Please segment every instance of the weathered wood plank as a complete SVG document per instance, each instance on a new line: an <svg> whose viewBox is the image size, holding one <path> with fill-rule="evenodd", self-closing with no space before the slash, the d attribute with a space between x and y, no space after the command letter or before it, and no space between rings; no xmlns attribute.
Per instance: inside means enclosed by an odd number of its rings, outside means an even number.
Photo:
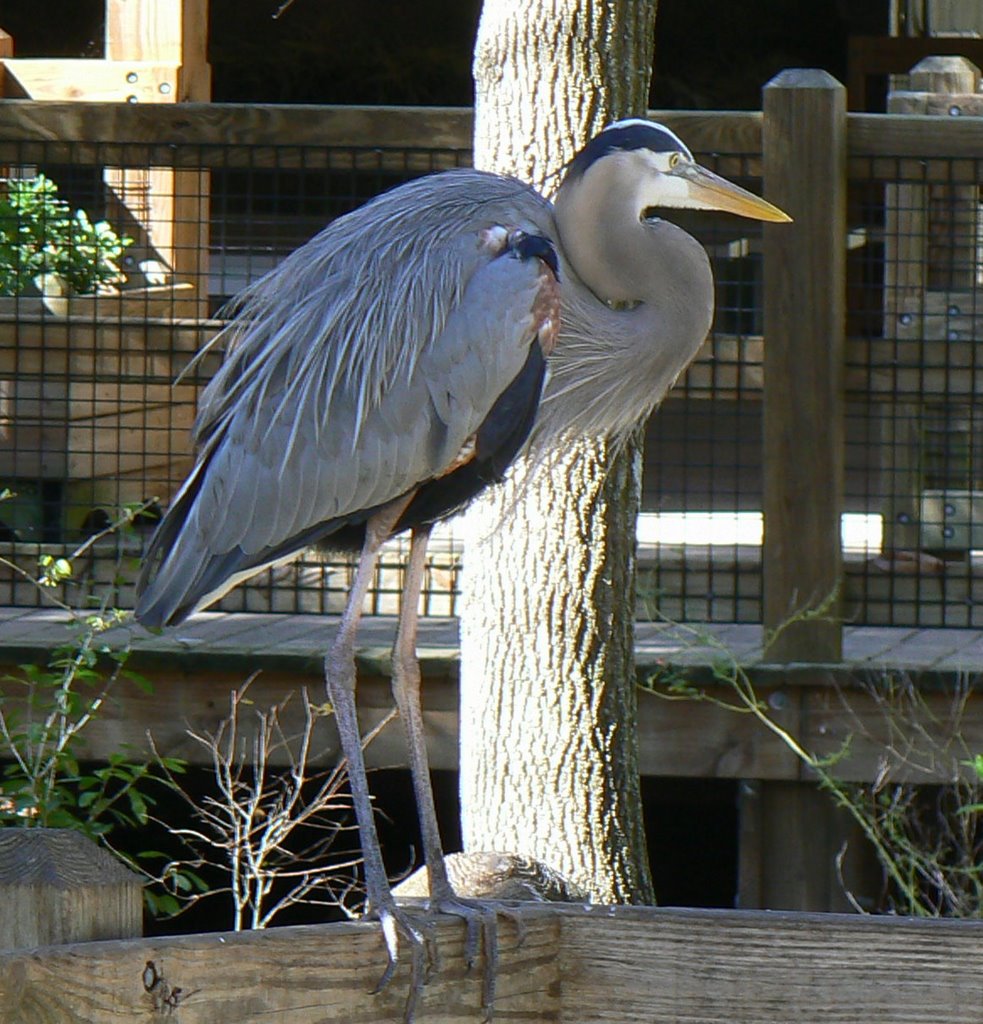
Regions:
<svg viewBox="0 0 983 1024"><path fill-rule="evenodd" d="M238 146L250 149L241 161L253 166L325 166L330 159L321 152L328 147L380 150L418 148L470 151L472 120L471 108L444 108L195 104L150 107L138 104L86 104L8 100L0 103L0 159L15 162L54 158L61 152L75 163L105 163L111 159L113 140L118 140L118 164L148 162L141 147L156 153L157 164L193 167L231 166L237 159L231 150ZM881 179L905 168L898 158L909 157L910 172L920 180L937 175L952 183L977 181L975 162L979 159L980 120L976 116L849 114L847 135L852 177ZM649 115L678 132L696 153L760 153L762 115L757 112L711 112L651 111ZM302 155L290 153L291 147L309 150ZM39 144L33 156L29 144L33 141Z"/></svg>
<svg viewBox="0 0 983 1024"><path fill-rule="evenodd" d="M932 160L947 157L976 161L980 158L980 119L974 116L951 116L941 117L924 114L849 114L847 131L848 149L851 157L896 159L902 157Z"/></svg>
<svg viewBox="0 0 983 1024"><path fill-rule="evenodd" d="M738 898L741 909L794 909L819 912L848 912L852 910L843 885L854 897L877 896L883 884L882 872L876 863L866 870L869 853L858 824L827 794L814 785L806 786L791 781L743 781L739 787ZM765 854L784 845L776 833L800 834L809 837L800 859L770 860Z"/></svg>
<svg viewBox="0 0 983 1024"><path fill-rule="evenodd" d="M184 103L180 107L150 108L132 104L98 104L80 108L77 104L10 101L0 105L0 142L35 141L83 142L118 140L122 142L195 146L312 147L335 146L401 148L419 147L470 150L473 120L472 108L454 107L321 106ZM761 148L761 114L756 112L716 112L650 111L650 116L677 131L694 151L757 154Z"/></svg>
<svg viewBox="0 0 983 1024"><path fill-rule="evenodd" d="M884 917L638 908L523 907L516 911L526 933L520 946L513 925L503 921L495 1016L499 1020L566 1021L587 1024L675 1021L736 1024L855 1022L860 1019L895 1024L977 1024L983 993L983 923L915 920ZM377 925L360 923L42 948L0 956L0 997L8 1024L117 1024L156 1019L175 1010L183 1024L243 1024L288 1017L292 1024L327 1024L332 1021L401 1022L407 979L405 966L381 995L369 995L384 959ZM425 991L418 1022L469 1023L480 1018L480 968L466 973L462 956L463 925L443 918L435 927L442 963ZM172 1009L161 1004L164 992L178 990Z"/></svg>
<svg viewBox="0 0 983 1024"><path fill-rule="evenodd" d="M976 1024L983 999L983 925L977 922L923 921L838 915L695 911L657 911L621 907L613 913L568 913L563 916L561 1001L565 1020L578 1023L684 1021L705 1024L830 1024L862 1021L896 1024Z"/></svg>
<svg viewBox="0 0 983 1024"><path fill-rule="evenodd" d="M205 764L206 751L189 741L185 728L212 731L227 713L229 691L259 669L250 693L255 706L266 707L295 694L282 717L287 734L303 726L298 689L306 686L315 703L322 699L321 657L338 620L318 617L212 613L198 616L179 630L145 640L131 657L131 665L154 682L152 695L124 684L86 733L81 755L100 761L126 744L144 750L149 729L161 750ZM872 780L883 757L887 723L865 686L890 671L903 672L923 685L929 705L941 723L964 669L983 661L978 633L957 630L919 631L861 629L848 652L865 663L818 667L747 664L747 671L775 721L801 739L806 748L820 754L834 753L850 737L849 757L836 765L839 778ZM753 719L707 703L673 702L642 691L638 697L642 773L658 776L812 781L810 775L780 740ZM707 639L718 634L741 662L755 661L760 649L760 631L753 627L705 628L706 637L679 635L648 624L641 628L637 654L640 681L675 673L708 689L716 698L733 702L733 694L714 672L727 670L723 650L714 650ZM451 619L433 624L424 619L421 652L425 679L424 712L433 767L452 771L457 768L458 718L456 627ZM358 657L360 710L365 731L379 723L393 707L387 673L393 621L368 619ZM21 613L12 608L0 619L0 664L44 659L46 651L66 638L61 613ZM374 767L404 765L405 747L399 723L393 723L368 747L367 758ZM983 747L983 696L975 693L967 703L961 726L970 748ZM939 760L919 774L903 762L896 763L895 777L925 782L951 779L952 760ZM320 721L314 746L322 763L329 763L339 755L331 720ZM0 683L0 696L18 699L19 689Z"/></svg>
<svg viewBox="0 0 983 1024"><path fill-rule="evenodd" d="M139 937L143 931L143 877L130 870L93 840L70 828L5 828L0 831L0 932L0 951L44 944Z"/></svg>
<svg viewBox="0 0 983 1024"><path fill-rule="evenodd" d="M401 964L389 986L379 995L371 994L386 962L379 926L368 922L281 928L272 930L58 946L0 954L0 1004L5 1024L123 1024L172 1018L184 1024L264 1024L273 1020L301 1024L372 1022L402 1024L409 977L408 967ZM562 923L556 914L522 913L526 933L520 945L515 924L501 922L495 1019L553 1021L560 1020L558 951ZM470 1024L481 1019L482 969L466 970L463 953L464 925L444 916L434 929L442 958L425 990L417 1016L418 1024Z"/></svg>
<svg viewBox="0 0 983 1024"><path fill-rule="evenodd" d="M56 143L128 142L129 146L142 144L193 147L309 147L317 150L327 145L355 147L470 149L472 120L471 108L374 106L370 107L188 103L179 105L101 104L40 103L14 99L0 104L0 142L34 141ZM202 166L225 159L221 154L205 150L193 153ZM84 162L86 150L82 149L79 156Z"/></svg>

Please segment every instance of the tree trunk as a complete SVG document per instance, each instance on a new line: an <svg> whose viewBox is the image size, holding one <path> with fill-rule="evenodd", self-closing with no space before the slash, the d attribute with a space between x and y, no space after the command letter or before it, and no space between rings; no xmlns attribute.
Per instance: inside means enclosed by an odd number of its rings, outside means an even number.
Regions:
<svg viewBox="0 0 983 1024"><path fill-rule="evenodd" d="M600 902L652 902L639 792L634 662L635 522L640 494L640 461L637 443L619 450L607 441L584 440L534 467L519 465L510 481L470 511L461 624L461 798L466 850L502 850L536 858L580 885ZM547 185L586 140L611 120L645 112L652 58L655 0L485 0L476 45L475 165Z"/></svg>

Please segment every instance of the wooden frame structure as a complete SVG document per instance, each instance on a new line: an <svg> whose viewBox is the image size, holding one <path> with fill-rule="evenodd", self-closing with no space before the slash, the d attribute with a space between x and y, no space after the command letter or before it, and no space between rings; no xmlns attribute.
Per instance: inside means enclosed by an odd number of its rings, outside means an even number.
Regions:
<svg viewBox="0 0 983 1024"><path fill-rule="evenodd" d="M654 1021L823 1024L831 1020L863 1020L881 1024L971 1024L983 1000L983 923L847 916L629 908L564 908L527 905L514 910L524 934L502 921L495 1021L532 1020L546 1024L650 1024ZM378 926L354 923L174 938L97 942L0 953L0 1000L5 1024L116 1024L173 1019L185 1024L255 1024L282 1019L294 1024L402 1024L408 974L403 966L383 994L371 994L385 960ZM425 990L416 1023L471 1024L481 1019L481 969L466 972L463 962L463 924L443 917L435 928L442 963Z"/></svg>
<svg viewBox="0 0 983 1024"><path fill-rule="evenodd" d="M835 446L842 443L839 400L826 381L815 395L817 374L836 375L846 352L846 385L887 405L907 402L927 380L944 381L951 391L975 401L983 389L982 363L975 337L959 340L963 362L952 372L944 360L952 342L929 338L914 359L891 367L860 357L858 342L844 337L841 295L833 283L848 236L836 203L834 218L822 219L826 195L817 195L817 174L796 174L795 152L787 133L794 130L826 144L811 151L830 174L880 182L898 173L898 160L936 172L943 165L953 188L975 187L981 126L979 117L940 117L930 113L843 116L841 95L832 83L796 74L775 83L765 115L680 113L659 116L700 152L763 153L765 175L789 181L788 194L777 199L797 213L807 243L783 252L778 234L765 239L787 266L769 288L769 339L793 307L802 322L826 325L821 335L779 336L785 351L772 355L768 373L784 375L780 385L766 389L762 338L714 337L688 373L725 397L751 394L763 403L774 427L770 500L791 513L771 520L764 557L778 562L789 549L803 554L795 573L767 573L769 625L829 591L829 558L811 555L840 551L839 480L823 480L822 501L813 502L814 481L777 471L785 460L796 458L803 469L820 464L835 478L841 471ZM102 152L93 140L127 140L135 159L162 143L174 145L174 170L194 173L241 158L210 141L249 142L249 166L327 166L328 154L317 150L327 139L352 151L335 159L404 168L425 155L386 151L386 147L414 147L424 137L429 147L468 148L471 115L465 111L326 108L316 120L309 110L200 105L143 107L139 104L14 104L0 116L0 163L16 154L71 152L73 159L96 164ZM748 735L744 723L696 717L688 707L687 724L667 713L651 726L655 739L677 730L689 749L671 762L676 773L757 780L757 790L743 801L766 810L752 813L774 820L806 810L804 773L785 750ZM824 664L839 659L842 623L785 636L758 677L783 692L782 715L836 744L836 683L849 670ZM181 707L198 709L202 694L230 684L228 664L202 687L197 674L205 670L176 656L167 679ZM453 668L444 666L436 718L446 760L450 764ZM769 855L794 867L810 857L807 840L777 828ZM150 332L181 331L181 346L196 347L195 331L206 332L214 325L152 324ZM980 588L970 566L943 581L950 591L963 587L971 599ZM297 685L302 673L296 667L264 678L274 691ZM803 301L800 287L819 268L830 287L811 289ZM376 678L366 689L383 693L383 663L359 667ZM70 368L73 325L65 325L65 340L56 346ZM25 364L7 360L10 350L0 348L0 379ZM884 589L889 595L905 585L904 578L884 576ZM967 623L979 623L973 604L967 600ZM873 744L864 751L865 768L877 757ZM126 722L113 724L107 744L118 737ZM844 605L849 617L852 598L848 578ZM823 828L813 807L809 819L818 831ZM244 657L254 661L258 653L243 644ZM794 399L801 394L813 395L807 404ZM778 448L790 443L797 456Z"/></svg>
<svg viewBox="0 0 983 1024"><path fill-rule="evenodd" d="M766 290L774 336L786 309L794 306L802 322L835 325L826 340L795 337L786 379L773 367L773 389L766 394L762 336L713 335L686 374L689 395L759 402L770 422L786 426L768 431L774 445L785 436L824 443L826 467L835 467L842 432L835 388L866 395L880 407L886 446L881 478L893 481L884 508L888 520L897 520L901 502L910 506L910 524L887 532L885 572L873 574L855 560L843 564L843 617L854 619L861 601L866 622L896 621L895 604L928 593L920 624L983 625L983 592L969 559L947 563L944 577L916 577L909 565L893 570L889 551L918 549L921 492L903 449L917 439L887 436L887 430L905 426L903 412L924 388L970 404L980 390L979 317L974 304L959 303L960 316L953 317L952 289L920 291L917 281L903 293L888 287L888 302L916 303L897 340L844 338L840 315L827 308L840 294L837 288L814 289L807 309L789 289L792 275L784 275ZM470 143L470 111L442 109L322 108L315 119L307 108L188 105L53 103L10 103L0 117L0 161L43 159L101 163L116 139L135 166L151 166L167 146L172 173L207 174L210 167L319 167L368 166L403 169L449 166ZM877 185L898 175L947 176L943 189L968 192L975 187L979 153L978 94L951 95L965 64L957 58L942 58L959 64L959 72L938 74L932 91L901 95L905 113L890 116L853 114L801 135L827 143L833 131L846 155L847 166L828 172ZM837 491L800 482L800 508L788 517L790 551L816 553L808 579L798 574L790 584L809 603L828 593L840 538ZM658 113L700 152L759 154L777 122L759 113ZM796 183L783 201L816 212L814 223L823 224L826 196L772 155L766 176ZM816 237L780 257L790 272L808 252L835 273L833 251L854 244L842 218L831 237ZM91 326L71 320L64 325L65 343L55 340L56 323L43 324L57 357L68 351L70 337L97 330L107 353L121 347L121 328L105 321ZM834 428L817 433L796 420L805 411L790 396L814 393L820 371L834 389L813 413L816 423L827 417ZM885 232L889 276L900 267L909 279L923 239L913 238L892 253L893 226ZM19 348L0 346L0 381L31 356L27 342L34 327L22 321ZM791 481L781 470L783 454L769 455L771 509L783 509ZM810 124L809 89L787 89L789 124ZM778 595L773 575L763 584L770 625L789 610L789 594ZM178 325L157 322L145 326L153 360ZM780 543L777 517L772 514L764 563L774 566ZM909 203L911 190L920 188L931 199L935 189L906 183L888 186L885 192ZM757 603L763 596L754 574L740 580L741 592ZM804 372L803 352L831 356L826 365ZM686 619L686 601L661 607L670 618ZM184 430L194 401L190 392L174 427ZM214 324L180 324L203 340ZM691 571L665 561L664 572L670 580ZM789 234L767 233L768 244L789 247ZM727 587L728 572L714 572L714 589ZM803 470L816 466L810 453L795 462ZM798 280L809 280L816 269L802 266ZM925 619L936 600L938 620ZM825 496L821 507L811 500L810 493ZM965 335L954 340L947 335L954 328ZM776 143L771 153L793 152ZM968 226L954 226L969 240ZM960 117L947 113L956 103ZM749 172L761 169L754 157Z"/></svg>
<svg viewBox="0 0 983 1024"><path fill-rule="evenodd" d="M8 35L0 51L0 96L52 101L121 102L132 104L171 104L210 99L211 81L206 55L208 0L106 0L105 59L17 58L12 55L15 43ZM110 214L137 241L129 253L128 282L138 284L159 279L163 267L172 287L168 296L168 315L201 317L207 314L207 207L208 175L203 172L150 167L141 169L105 168Z"/></svg>

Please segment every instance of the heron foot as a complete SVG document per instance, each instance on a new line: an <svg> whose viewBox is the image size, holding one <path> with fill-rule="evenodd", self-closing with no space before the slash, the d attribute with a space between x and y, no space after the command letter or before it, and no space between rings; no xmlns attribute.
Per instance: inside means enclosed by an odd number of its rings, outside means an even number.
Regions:
<svg viewBox="0 0 983 1024"><path fill-rule="evenodd" d="M410 973L410 985L404 1010L404 1024L413 1024L423 990L437 965L437 946L428 922L419 927L403 909L394 904L381 906L375 913L381 926L388 957L387 966L372 993L377 994L387 987L393 978L399 962L401 946L407 946L411 956Z"/></svg>
<svg viewBox="0 0 983 1024"><path fill-rule="evenodd" d="M462 919L466 925L464 957L468 971L472 971L483 953L482 1000L482 1020L490 1023L493 1017L499 961L498 914L514 919L513 915L503 906L492 902L467 899L450 894L430 900L431 912L451 915Z"/></svg>

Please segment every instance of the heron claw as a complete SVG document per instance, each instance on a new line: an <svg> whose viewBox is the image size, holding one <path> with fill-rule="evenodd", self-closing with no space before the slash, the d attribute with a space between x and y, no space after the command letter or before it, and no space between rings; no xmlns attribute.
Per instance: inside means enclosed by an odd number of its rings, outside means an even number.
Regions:
<svg viewBox="0 0 983 1024"><path fill-rule="evenodd" d="M480 953L484 952L484 969L482 983L482 1009L484 1022L491 1022L493 1016L499 959L498 928L497 918L500 908L496 905L483 901L475 901L449 895L429 902L431 911L452 915L463 919L466 925L464 957L468 971L472 970L477 962Z"/></svg>
<svg viewBox="0 0 983 1024"><path fill-rule="evenodd" d="M404 911L395 907L384 907L377 912L387 950L388 963L379 981L372 991L373 995L380 993L391 981L398 967L401 937L407 941L411 956L410 986L404 1011L404 1024L413 1024L423 989L432 975L436 960L436 943L428 927L419 928L414 925Z"/></svg>

